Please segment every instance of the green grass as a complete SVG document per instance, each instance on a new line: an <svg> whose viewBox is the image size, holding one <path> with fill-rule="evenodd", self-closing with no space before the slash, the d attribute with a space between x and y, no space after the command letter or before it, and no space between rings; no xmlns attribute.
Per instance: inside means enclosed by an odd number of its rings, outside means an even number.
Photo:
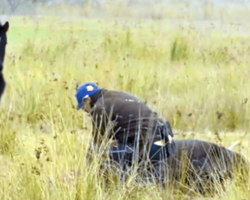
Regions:
<svg viewBox="0 0 250 200"><path fill-rule="evenodd" d="M186 195L179 192L162 190L154 186L140 187L131 181L122 186L113 184L111 188L105 189L102 185L102 180L96 175L97 165L91 171L84 168L84 155L89 140L91 127L89 118L80 111L76 111L76 102L74 95L76 84L88 81L95 81L102 87L109 89L117 89L130 92L145 100L166 119L170 121L174 129L179 131L175 138L201 138L228 146L239 138L242 142L236 149L248 157L249 135L245 135L250 127L249 87L250 83L249 53L250 45L250 36L234 34L230 35L215 31L205 35L196 30L185 28L172 28L167 20L112 20L94 19L71 21L55 17L43 18L37 24L27 18L17 17L10 20L10 26L4 73L8 85L1 101L0 116L0 195L1 199L133 199L166 199L168 195L174 194L175 199L186 199ZM245 199L250 195L249 188L241 188L231 185L228 189L228 193L222 195L222 199ZM75 175L81 173L79 177Z"/></svg>

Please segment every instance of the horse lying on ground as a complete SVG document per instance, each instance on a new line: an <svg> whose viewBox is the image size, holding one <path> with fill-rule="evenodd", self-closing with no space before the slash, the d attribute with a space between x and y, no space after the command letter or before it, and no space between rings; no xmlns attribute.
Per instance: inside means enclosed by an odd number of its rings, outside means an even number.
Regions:
<svg viewBox="0 0 250 200"><path fill-rule="evenodd" d="M4 91L5 87L5 82L2 72L4 64L5 50L7 42L7 36L6 34L9 28L9 24L7 21L3 26L0 21L0 100L1 98L1 97Z"/></svg>
<svg viewBox="0 0 250 200"><path fill-rule="evenodd" d="M231 148L227 148L213 143L194 139L188 139L186 140L176 140L176 151L172 156L166 159L165 154L164 146L160 146L155 144L151 145L151 150L149 154L150 160L153 166L149 170L139 166L137 170L138 175L136 177L139 181L147 184L152 183L157 183L164 187L168 185L174 185L180 188L187 188L191 191L198 192L203 195L207 194L212 195L216 193L219 188L225 190L225 185L227 181L232 181L238 171L242 180L238 181L243 184L247 182L249 177L249 163L242 155L236 152L233 152ZM134 149L128 145L117 144L119 145L112 145L109 150L111 160L103 162L101 169L103 174L118 173L121 181L124 182L132 170L133 155Z"/></svg>

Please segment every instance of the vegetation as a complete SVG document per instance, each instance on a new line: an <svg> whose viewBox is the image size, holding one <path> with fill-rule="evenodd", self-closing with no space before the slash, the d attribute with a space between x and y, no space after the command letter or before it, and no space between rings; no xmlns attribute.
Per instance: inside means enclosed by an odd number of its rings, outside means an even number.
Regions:
<svg viewBox="0 0 250 200"><path fill-rule="evenodd" d="M41 18L35 22L25 17L14 17L10 22L4 74L8 84L1 100L0 115L0 180L0 199L78 199L187 199L186 194L171 189L163 190L153 185L142 187L134 183L133 179L124 185L114 182L110 188L104 188L102 180L97 175L97 165L92 166L90 171L84 167L84 155L89 140L91 127L89 119L82 111L76 111L76 102L74 95L76 84L88 81L96 81L101 87L128 91L146 100L163 117L169 121L177 132L175 138L199 138L204 139L228 146L238 138L241 142L235 150L239 151L249 158L249 137L247 133L250 127L249 87L250 83L249 35L225 34L217 31L202 33L197 29L170 26L167 20L133 20L133 22L120 19L109 20L99 19L78 20L72 21L55 17L49 17ZM249 186L239 187L232 184L227 187L227 193L222 193L220 199L246 199L250 194Z"/></svg>

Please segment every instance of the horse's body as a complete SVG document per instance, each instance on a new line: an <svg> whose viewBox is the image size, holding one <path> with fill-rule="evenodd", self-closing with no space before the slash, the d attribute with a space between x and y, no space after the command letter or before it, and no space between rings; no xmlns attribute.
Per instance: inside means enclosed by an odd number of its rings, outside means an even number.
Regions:
<svg viewBox="0 0 250 200"><path fill-rule="evenodd" d="M7 21L3 26L0 22L0 100L1 98L1 97L4 91L6 83L5 84L5 80L3 74L4 60L5 54L5 50L7 42L7 34L6 34L9 28L9 24Z"/></svg>
<svg viewBox="0 0 250 200"><path fill-rule="evenodd" d="M228 148L212 143L200 140L190 139L186 140L176 140L176 152L169 158L164 158L164 146L152 145L150 155L151 161L154 165L153 169L147 174L144 173L137 177L144 182L151 182L150 179L159 183L166 186L166 183L176 184L180 186L185 186L186 188L198 190L202 194L213 194L219 188L224 189L226 180L232 180L237 170L240 170L243 178L249 178L243 175L248 175L249 164L241 154L234 152ZM115 170L125 180L131 169L131 165L133 156L133 151L130 147L126 147L120 144L116 147L112 145L110 149L111 162L112 166L105 164L108 169ZM139 170L140 171L146 171L144 170Z"/></svg>

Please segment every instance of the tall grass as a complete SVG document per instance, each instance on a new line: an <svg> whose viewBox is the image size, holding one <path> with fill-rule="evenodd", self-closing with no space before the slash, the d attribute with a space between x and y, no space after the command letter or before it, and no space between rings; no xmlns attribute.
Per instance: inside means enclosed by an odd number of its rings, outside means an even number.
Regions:
<svg viewBox="0 0 250 200"><path fill-rule="evenodd" d="M85 20L69 21L56 18L41 18L38 24L26 18L17 17L11 20L6 57L6 66L4 73L8 85L1 101L0 116L0 159L1 163L0 170L1 183L0 192L1 199L138 199L164 199L168 198L181 199L189 198L185 194L177 191L167 190L162 190L153 185L141 187L131 181L123 185L114 182L109 189L102 186L104 181L97 176L98 164L94 165L90 170L85 168L84 164L85 160L84 156L89 139L91 128L89 118L81 112L76 110L76 103L74 96L76 84L88 81L96 81L101 87L128 91L144 99L164 118L170 121L174 129L179 130L180 135L176 134L177 138L186 138L193 137L206 139L229 146L235 139L241 139L240 149L244 155L248 156L249 137L243 134L250 129L249 92L249 47L249 36L237 35L227 35L216 32L205 35L196 30L169 27L167 21L148 20L144 22L140 20L131 22L123 20ZM249 196L249 190L231 184L222 198L227 199L238 199ZM200 133L204 132L209 134L199 134L191 135L195 132Z"/></svg>

